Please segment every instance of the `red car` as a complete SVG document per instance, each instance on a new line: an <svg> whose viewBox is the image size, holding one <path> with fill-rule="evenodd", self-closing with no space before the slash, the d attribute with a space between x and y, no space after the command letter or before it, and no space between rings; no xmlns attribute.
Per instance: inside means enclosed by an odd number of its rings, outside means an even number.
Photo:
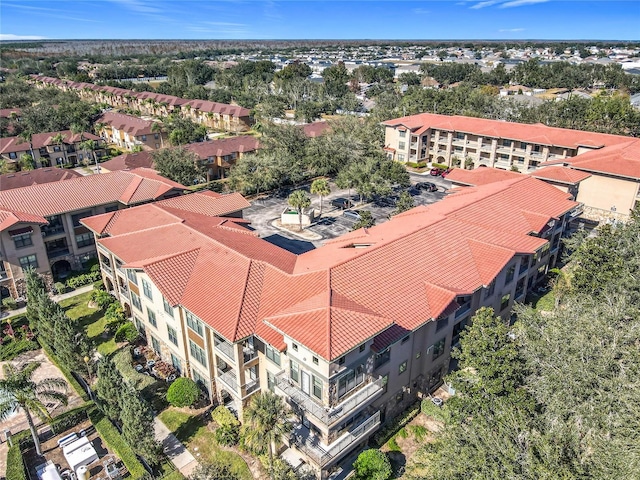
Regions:
<svg viewBox="0 0 640 480"><path fill-rule="evenodd" d="M445 177L450 173L452 169L450 168L448 168L448 169L444 171L441 173L441 177Z"/></svg>
<svg viewBox="0 0 640 480"><path fill-rule="evenodd" d="M439 176L446 170L444 170L440 168L435 168L435 167L431 169L430 174L432 176Z"/></svg>

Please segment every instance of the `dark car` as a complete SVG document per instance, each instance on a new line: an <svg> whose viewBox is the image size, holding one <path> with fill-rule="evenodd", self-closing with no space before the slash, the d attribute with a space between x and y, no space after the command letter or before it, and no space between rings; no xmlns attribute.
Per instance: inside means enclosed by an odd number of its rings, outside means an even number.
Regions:
<svg viewBox="0 0 640 480"><path fill-rule="evenodd" d="M344 209L350 208L353 204L352 203L349 199L343 198L337 198L331 201L331 205L337 208Z"/></svg>
<svg viewBox="0 0 640 480"><path fill-rule="evenodd" d="M411 196L416 196L421 194L421 191L418 189L414 187L410 187L407 191Z"/></svg>
<svg viewBox="0 0 640 480"><path fill-rule="evenodd" d="M435 167L430 170L430 175L433 176L439 176L446 170L439 168L435 168Z"/></svg>
<svg viewBox="0 0 640 480"><path fill-rule="evenodd" d="M396 198L394 197L376 197L374 201L375 204L380 207L395 207L396 205Z"/></svg>
<svg viewBox="0 0 640 480"><path fill-rule="evenodd" d="M428 182L420 182L415 184L415 188L425 190L429 192L433 192L437 191L438 187L434 183Z"/></svg>

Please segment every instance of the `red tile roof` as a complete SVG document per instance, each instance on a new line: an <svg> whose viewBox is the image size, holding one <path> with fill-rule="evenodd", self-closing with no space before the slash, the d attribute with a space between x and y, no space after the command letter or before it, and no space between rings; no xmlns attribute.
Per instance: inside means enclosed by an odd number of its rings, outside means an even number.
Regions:
<svg viewBox="0 0 640 480"><path fill-rule="evenodd" d="M608 147L600 151L588 152L583 154L566 160L570 167L575 169L593 173L601 173L634 179L640 179L640 139L627 140L627 142Z"/></svg>
<svg viewBox="0 0 640 480"><path fill-rule="evenodd" d="M102 139L100 137L88 132L74 133L70 130L65 130L65 131L41 133L32 135L32 140L33 148L35 149L43 147L56 145L54 138L58 135L63 135L63 144L69 145L82 142L82 141L91 140L98 141ZM26 143L28 149L28 142L27 144Z"/></svg>
<svg viewBox="0 0 640 480"><path fill-rule="evenodd" d="M235 153L246 153L254 151L259 148L259 142L255 137L245 135L203 142L184 145L186 149L196 154L202 161L210 157L221 157Z"/></svg>
<svg viewBox="0 0 640 480"><path fill-rule="evenodd" d="M455 297L469 294L490 283L517 253L532 254L546 244L546 240L529 235L546 229L549 222L577 206L557 188L525 175L516 178L462 190L433 205L416 208L376 227L352 232L298 257L258 238L233 219L221 219L202 214L184 198L179 199L185 211L169 205L175 199L84 220L87 227L113 235L98 241L133 268L142 268L153 276L154 283L172 302L179 303L232 342L254 333L279 348L284 348L283 335L287 335L326 359L335 359L373 336L377 346L397 340L398 336L457 308ZM211 291L211 279L225 278L224 290ZM144 219L140 225L134 225L137 218ZM164 211L152 215L151 210Z"/></svg>
<svg viewBox="0 0 640 480"><path fill-rule="evenodd" d="M599 148L606 145L612 145L629 141L629 137L591 132L551 127L541 124L527 124L461 116L453 116L425 113L393 119L383 122L383 125L396 127L403 126L409 129L415 134L419 135L431 128L454 132L471 133L475 135L486 135L492 137L523 141L539 144L576 148L583 146L594 148Z"/></svg>
<svg viewBox="0 0 640 480"><path fill-rule="evenodd" d="M455 184L473 186L483 185L513 178L517 178L522 175L520 173L492 168L484 167L480 167L473 170L467 170L459 168L453 168L446 178Z"/></svg>
<svg viewBox="0 0 640 480"><path fill-rule="evenodd" d="M47 216L118 202L129 205L155 200L172 191L182 190L186 188L157 175L153 176L143 170L136 173L120 171L98 175L83 176L60 182L55 182L28 186L0 192L0 209L11 211L28 211L34 215ZM145 178L149 175L156 178Z"/></svg>
<svg viewBox="0 0 640 480"><path fill-rule="evenodd" d="M573 185L579 184L583 180L591 176L591 174L562 166L550 166L534 171L536 172L529 174L533 177L542 180L549 180L555 182ZM600 153L604 153L603 149Z"/></svg>
<svg viewBox="0 0 640 480"><path fill-rule="evenodd" d="M250 110L240 106L202 100L190 100L184 103L192 108L207 113L217 113L221 115L228 115L232 117L248 117L250 114Z"/></svg>
<svg viewBox="0 0 640 480"><path fill-rule="evenodd" d="M15 116L20 117L22 113L22 109L17 107L15 108L8 108L0 109L0 118L11 118L15 113Z"/></svg>
<svg viewBox="0 0 640 480"><path fill-rule="evenodd" d="M312 138L320 136L327 132L330 128L329 124L323 121L319 121L308 124L302 126L304 132L306 136Z"/></svg>
<svg viewBox="0 0 640 480"><path fill-rule="evenodd" d="M129 115L108 111L101 115L96 121L96 123L103 123L110 126L115 129L125 132L132 136L149 135L153 133L152 127L154 122Z"/></svg>
<svg viewBox="0 0 640 480"><path fill-rule="evenodd" d="M121 170L126 170L138 168L153 168L153 159L151 153L146 151L134 153L127 153L114 157L106 162L100 164L101 167L111 172Z"/></svg>
<svg viewBox="0 0 640 480"><path fill-rule="evenodd" d="M83 176L75 170L55 168L42 168L30 171L23 171L14 173L6 174L0 176L0 191L23 187L38 184L42 184L67 180Z"/></svg>

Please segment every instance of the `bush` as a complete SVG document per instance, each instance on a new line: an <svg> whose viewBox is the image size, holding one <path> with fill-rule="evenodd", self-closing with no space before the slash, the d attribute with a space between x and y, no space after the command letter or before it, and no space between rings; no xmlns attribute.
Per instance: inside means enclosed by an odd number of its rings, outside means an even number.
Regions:
<svg viewBox="0 0 640 480"><path fill-rule="evenodd" d="M237 445L239 441L239 427L237 426L226 424L228 425L219 426L215 431L214 435L216 442L220 445L229 447Z"/></svg>
<svg viewBox="0 0 640 480"><path fill-rule="evenodd" d="M36 350L40 348L40 346L37 342L33 340L23 339L15 339L7 343L3 343L0 347L0 361L7 361L13 359L22 353L28 351Z"/></svg>
<svg viewBox="0 0 640 480"><path fill-rule="evenodd" d="M421 403L421 412L426 415L440 421L446 421L446 406L441 407L437 407L429 398L424 398Z"/></svg>
<svg viewBox="0 0 640 480"><path fill-rule="evenodd" d="M6 480L27 480L22 454L19 442L14 442L14 445L8 449L6 461Z"/></svg>
<svg viewBox="0 0 640 480"><path fill-rule="evenodd" d="M17 309L17 304L16 300L11 297L8 297L2 300L2 306L7 309L9 310L13 310Z"/></svg>
<svg viewBox="0 0 640 480"><path fill-rule="evenodd" d="M73 289L79 288L79 287L90 284L97 281L101 278L101 274L99 271L97 272L84 273L70 277L66 280L66 284L68 288Z"/></svg>
<svg viewBox="0 0 640 480"><path fill-rule="evenodd" d="M91 295L91 299L99 308L104 309L116 301L115 297L113 297L110 293L103 290L94 290Z"/></svg>
<svg viewBox="0 0 640 480"><path fill-rule="evenodd" d="M94 404L93 402L87 402L86 404L68 411L56 417L50 422L50 426L53 433L57 435L69 429L74 427L88 418L88 414L87 412L89 408L93 408Z"/></svg>
<svg viewBox="0 0 640 480"><path fill-rule="evenodd" d="M99 280L93 283L93 289L94 291L99 290L106 290L106 288L102 279Z"/></svg>
<svg viewBox="0 0 640 480"><path fill-rule="evenodd" d="M353 465L356 479L367 480L389 480L393 474L391 464L388 458L384 453L374 449L369 449L361 453L357 458Z"/></svg>
<svg viewBox="0 0 640 480"><path fill-rule="evenodd" d="M394 420L383 429L376 433L373 437L374 444L379 447L383 445L402 428L410 422L420 411L420 403L416 403L400 415L394 418Z"/></svg>
<svg viewBox="0 0 640 480"><path fill-rule="evenodd" d="M115 341L117 342L126 341L132 344L137 339L139 335L138 331L132 323L128 322L118 328L115 334Z"/></svg>
<svg viewBox="0 0 640 480"><path fill-rule="evenodd" d="M444 164L434 163L432 163L432 168L448 169L449 168L448 165Z"/></svg>
<svg viewBox="0 0 640 480"><path fill-rule="evenodd" d="M60 294L65 293L66 291L66 286L64 283L60 282L56 282L54 285L54 287L57 293Z"/></svg>
<svg viewBox="0 0 640 480"><path fill-rule="evenodd" d="M198 400L200 393L198 385L191 379L184 377L180 377L172 383L167 392L166 399L173 407L180 407L191 406Z"/></svg>
<svg viewBox="0 0 640 480"><path fill-rule="evenodd" d="M101 438L106 444L122 461L129 472L132 479L140 479L145 476L147 472L136 456L133 450L120 434L108 418L101 413L98 409L94 407L88 411L89 418L96 429Z"/></svg>
<svg viewBox="0 0 640 480"><path fill-rule="evenodd" d="M409 167L414 168L424 168L427 166L427 162L416 162L418 163L412 162L408 162L405 164Z"/></svg>
<svg viewBox="0 0 640 480"><path fill-rule="evenodd" d="M220 427L228 425L233 426L238 426L241 424L238 420L228 408L224 406L217 406L213 411L211 415L214 422Z"/></svg>

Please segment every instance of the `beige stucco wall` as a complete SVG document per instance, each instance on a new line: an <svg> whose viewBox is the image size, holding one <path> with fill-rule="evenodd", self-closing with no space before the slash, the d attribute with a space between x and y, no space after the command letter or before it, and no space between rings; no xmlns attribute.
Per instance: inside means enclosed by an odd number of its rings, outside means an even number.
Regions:
<svg viewBox="0 0 640 480"><path fill-rule="evenodd" d="M609 177L603 175L593 174L592 176L582 181L580 185L576 201L584 203L588 207L607 211L611 211L614 206L617 213L628 215L630 210L633 208L638 194L639 182Z"/></svg>

